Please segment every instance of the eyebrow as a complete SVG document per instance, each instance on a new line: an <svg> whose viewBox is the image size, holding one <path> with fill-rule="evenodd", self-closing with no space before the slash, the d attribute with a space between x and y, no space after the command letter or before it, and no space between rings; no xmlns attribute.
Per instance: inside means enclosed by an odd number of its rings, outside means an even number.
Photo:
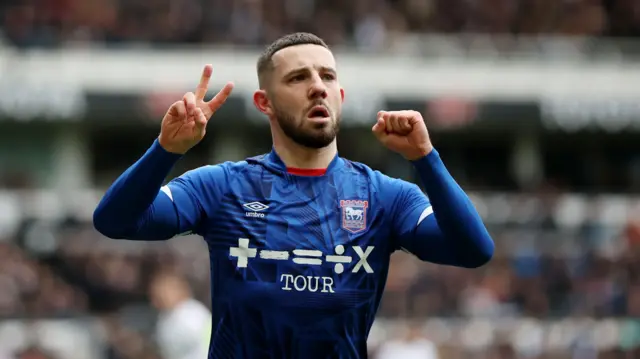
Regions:
<svg viewBox="0 0 640 359"><path fill-rule="evenodd" d="M302 67L289 71L286 75L285 73L285 77L288 77L292 75L300 73L306 72L310 69L307 67ZM334 74L336 74L336 70L334 68L326 66L318 66L320 67L315 67L321 72L326 72Z"/></svg>

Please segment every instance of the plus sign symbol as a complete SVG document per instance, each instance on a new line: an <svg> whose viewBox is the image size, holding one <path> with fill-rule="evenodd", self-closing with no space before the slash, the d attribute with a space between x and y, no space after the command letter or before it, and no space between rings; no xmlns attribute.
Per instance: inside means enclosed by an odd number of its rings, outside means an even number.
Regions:
<svg viewBox="0 0 640 359"><path fill-rule="evenodd" d="M246 268L248 263L248 258L255 258L257 254L257 248L249 248L249 239L243 238L239 238L238 243L238 247L234 247L230 248L230 256L237 258L237 268Z"/></svg>

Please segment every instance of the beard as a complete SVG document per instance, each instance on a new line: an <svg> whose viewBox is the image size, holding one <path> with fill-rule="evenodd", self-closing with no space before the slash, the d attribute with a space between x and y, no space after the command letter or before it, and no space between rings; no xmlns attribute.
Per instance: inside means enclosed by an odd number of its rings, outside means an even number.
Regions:
<svg viewBox="0 0 640 359"><path fill-rule="evenodd" d="M326 147L333 142L339 132L340 116L338 116L329 123L314 123L302 121L298 122L295 117L285 112L275 108L275 116L279 125L283 131L285 135L298 144L307 148L318 149Z"/></svg>

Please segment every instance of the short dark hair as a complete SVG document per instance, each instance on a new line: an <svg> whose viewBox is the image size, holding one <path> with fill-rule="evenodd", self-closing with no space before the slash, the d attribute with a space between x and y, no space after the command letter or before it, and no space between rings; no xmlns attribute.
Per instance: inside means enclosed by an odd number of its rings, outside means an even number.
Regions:
<svg viewBox="0 0 640 359"><path fill-rule="evenodd" d="M258 59L257 64L257 71L260 88L264 88L264 86L267 81L267 76L273 69L273 65L272 58L274 54L283 49L293 46L310 44L322 46L328 49L328 45L319 37L313 34L304 32L298 32L285 35L279 38L266 47Z"/></svg>

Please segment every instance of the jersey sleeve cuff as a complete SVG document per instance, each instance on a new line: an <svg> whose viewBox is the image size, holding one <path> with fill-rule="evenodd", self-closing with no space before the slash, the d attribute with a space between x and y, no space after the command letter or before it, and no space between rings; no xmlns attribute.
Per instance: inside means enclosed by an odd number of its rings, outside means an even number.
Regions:
<svg viewBox="0 0 640 359"><path fill-rule="evenodd" d="M159 139L156 139L151 146L150 151L159 161L173 164L179 160L183 155L169 152L164 149L159 143Z"/></svg>
<svg viewBox="0 0 640 359"><path fill-rule="evenodd" d="M434 148L430 153L423 157L416 160L411 161L412 165L421 173L425 173L425 171L431 172L436 169L438 169L443 166L441 158L437 150Z"/></svg>

